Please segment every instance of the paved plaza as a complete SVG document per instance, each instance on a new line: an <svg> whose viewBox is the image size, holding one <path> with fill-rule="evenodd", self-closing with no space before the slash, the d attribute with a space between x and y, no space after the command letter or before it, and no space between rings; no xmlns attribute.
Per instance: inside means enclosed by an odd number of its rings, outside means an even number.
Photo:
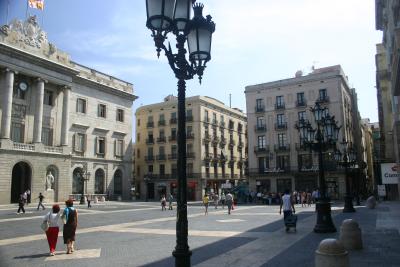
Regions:
<svg viewBox="0 0 400 267"><path fill-rule="evenodd" d="M57 255L53 257L48 257L48 246L44 234L40 228L41 219L47 211L37 211L34 203L28 206L26 214L16 215L16 206L10 205L0 206L0 266L168 266L174 266L174 258L170 255L175 246L175 211L162 211L158 202L107 202L100 204L94 204L91 209L78 205L79 215L79 227L77 232L76 251L70 255L66 255L61 235L58 240ZM284 227L278 206L252 205L239 205L229 216L226 209L209 207L209 215L205 216L203 208L199 203L190 203L188 208L189 232L189 246L193 253L191 258L192 266L201 267L290 266L314 266L314 253L321 239L332 237L338 238L338 233L330 234L315 234L312 230L315 224L315 206L303 208L297 205L296 210L299 217L296 233L286 233ZM342 214L340 204L333 205L333 218L338 231L342 221L347 218L353 218L358 221L363 233L364 249L359 251L350 251L350 266L400 266L400 202L383 202L374 211L360 206L355 214Z"/></svg>

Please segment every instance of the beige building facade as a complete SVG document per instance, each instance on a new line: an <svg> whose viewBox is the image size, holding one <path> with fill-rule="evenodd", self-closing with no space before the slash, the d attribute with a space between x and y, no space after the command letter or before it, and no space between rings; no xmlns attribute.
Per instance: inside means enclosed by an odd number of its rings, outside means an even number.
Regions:
<svg viewBox="0 0 400 267"><path fill-rule="evenodd" d="M17 202L20 194L29 189L34 198L42 191L48 202L65 200L71 197L78 198L80 194L107 195L117 198L128 198L131 186L132 162L131 142L132 122L132 105L135 98L132 84L73 62L68 54L58 49L48 41L46 34L39 26L33 15L25 21L14 20L11 24L2 26L0 32L0 119L0 204Z"/></svg>
<svg viewBox="0 0 400 267"><path fill-rule="evenodd" d="M204 96L194 96L186 98L186 156L187 164L186 168L188 188L188 200L200 200L204 193L216 192L220 193L224 189L231 190L238 189L239 185L245 186L247 181L245 173L247 160L246 139L246 115L239 110L228 107L218 100ZM167 96L163 102L140 107L136 111L136 140L135 163L136 187L141 199L159 199L162 195L171 194L176 195L177 189L177 137L178 125L177 98L173 96Z"/></svg>
<svg viewBox="0 0 400 267"><path fill-rule="evenodd" d="M310 74L303 76L301 72L297 72L294 78L287 79L255 85L247 86L245 90L248 122L249 177L250 189L263 193L269 193L282 192L286 189L302 191L311 191L318 187L318 159L317 154L302 146L299 139L299 133L295 126L301 119L308 120L315 126L313 115L310 110L317 101L322 106L328 108L329 114L334 116L340 127L339 141L345 139L355 148L358 142L355 138L353 129L358 122L353 120L353 113L358 112L353 106L354 91L349 87L347 78L340 65L312 70ZM329 150L324 153L325 177L329 195L334 199L342 197L345 191L344 171L336 165L333 156L333 150Z"/></svg>

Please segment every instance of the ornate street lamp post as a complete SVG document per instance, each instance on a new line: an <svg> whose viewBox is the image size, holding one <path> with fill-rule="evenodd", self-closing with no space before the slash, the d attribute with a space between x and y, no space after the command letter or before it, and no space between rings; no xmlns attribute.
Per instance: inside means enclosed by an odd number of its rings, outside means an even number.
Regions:
<svg viewBox="0 0 400 267"><path fill-rule="evenodd" d="M341 143L341 144L343 148L343 160L341 160L342 158L342 154L338 149L335 153L335 158L338 164L344 167L345 169L345 175L346 189L345 202L343 212L346 213L354 212L356 211L353 206L353 197L350 191L349 168L350 167L354 165L356 163L354 151L348 148L348 142L344 139Z"/></svg>
<svg viewBox="0 0 400 267"><path fill-rule="evenodd" d="M80 201L80 204L84 204L86 203L85 199L85 195L87 195L87 182L89 181L90 177L90 172L83 170L80 174L81 177L80 177L83 183L83 189Z"/></svg>
<svg viewBox="0 0 400 267"><path fill-rule="evenodd" d="M177 200L176 247L172 254L175 258L175 266L180 267L190 266L190 260L191 252L188 245L187 197L186 160L185 110L185 96L186 80L192 79L194 75L198 75L200 83L206 64L211 58L211 45L212 35L215 30L215 24L211 21L211 16L203 17L202 12L204 6L201 4L195 4L196 0L146 0L147 20L146 25L152 32L152 36L154 40L158 57L162 49L164 51L170 66L178 80L178 159L177 163L178 171L178 185ZM177 54L173 54L170 44L166 47L163 43L171 31L176 37ZM186 41L189 52L189 62L187 62L185 45ZM194 16L191 20L191 11L193 7L194 12Z"/></svg>
<svg viewBox="0 0 400 267"><path fill-rule="evenodd" d="M337 140L340 127L338 127L334 117L329 115L326 108L321 107L318 101L311 110L313 112L316 125L318 126L314 129L309 121L301 120L296 127L298 129L300 137L300 141L306 148L307 146L318 153L319 175L319 185L321 194L316 204L317 216L317 222L314 228L314 232L319 233L324 233L337 232L331 217L331 207L330 200L327 194L324 172L323 152L334 147Z"/></svg>

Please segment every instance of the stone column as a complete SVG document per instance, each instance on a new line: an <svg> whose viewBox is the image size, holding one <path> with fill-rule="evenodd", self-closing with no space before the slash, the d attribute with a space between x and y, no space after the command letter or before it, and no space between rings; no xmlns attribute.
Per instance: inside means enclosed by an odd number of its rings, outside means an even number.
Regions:
<svg viewBox="0 0 400 267"><path fill-rule="evenodd" d="M10 139L11 125L12 105L13 91L14 77L14 73L12 70L6 69L4 72L5 75L4 80L4 87L2 103L2 112L1 129L0 138L3 139Z"/></svg>
<svg viewBox="0 0 400 267"><path fill-rule="evenodd" d="M62 118L61 138L61 145L64 146L68 146L68 136L69 116L69 103L71 88L69 87L64 87L63 92L63 99Z"/></svg>
<svg viewBox="0 0 400 267"><path fill-rule="evenodd" d="M41 143L42 128L43 114L43 110L44 90L44 86L45 82L43 79L39 78L36 81L36 105L34 121L34 129L33 142L36 143Z"/></svg>

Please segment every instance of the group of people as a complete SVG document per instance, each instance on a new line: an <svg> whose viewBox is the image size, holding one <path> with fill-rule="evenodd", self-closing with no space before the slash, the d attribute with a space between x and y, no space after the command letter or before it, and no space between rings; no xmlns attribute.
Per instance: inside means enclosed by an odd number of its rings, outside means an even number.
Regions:
<svg viewBox="0 0 400 267"><path fill-rule="evenodd" d="M162 211L165 211L166 209L167 199L165 195L162 195L161 198L161 205ZM169 207L168 205L168 210L173 210L173 202L174 198L172 194L169 194L168 199Z"/></svg>
<svg viewBox="0 0 400 267"><path fill-rule="evenodd" d="M221 197L216 193L212 193L209 195L206 193L202 199L205 210L205 215L208 215L208 210L209 202L213 202L215 209L217 209L219 204L220 200L223 210L226 204L228 208L228 214L231 214L231 210L233 210L234 206L233 195L229 192L225 195L224 191L223 193L222 191L221 196Z"/></svg>
<svg viewBox="0 0 400 267"><path fill-rule="evenodd" d="M17 214L24 213L25 213L25 209L24 206L29 204L31 201L31 192L28 188L24 193L20 194L18 202L18 207ZM40 192L37 198L35 199L38 199L38 203L37 210L39 210L39 208L45 209L44 204L43 206L44 195Z"/></svg>
<svg viewBox="0 0 400 267"><path fill-rule="evenodd" d="M43 219L43 223L47 223L48 227L45 231L50 251L50 256L54 256L58 237L59 229L59 224L60 218L63 222L63 237L64 243L67 247L66 253L70 254L74 252L75 234L78 222L78 214L77 210L73 206L73 201L74 200L70 199L65 202L66 206L62 212L60 210L60 206L56 204L52 206L52 210L45 215Z"/></svg>

